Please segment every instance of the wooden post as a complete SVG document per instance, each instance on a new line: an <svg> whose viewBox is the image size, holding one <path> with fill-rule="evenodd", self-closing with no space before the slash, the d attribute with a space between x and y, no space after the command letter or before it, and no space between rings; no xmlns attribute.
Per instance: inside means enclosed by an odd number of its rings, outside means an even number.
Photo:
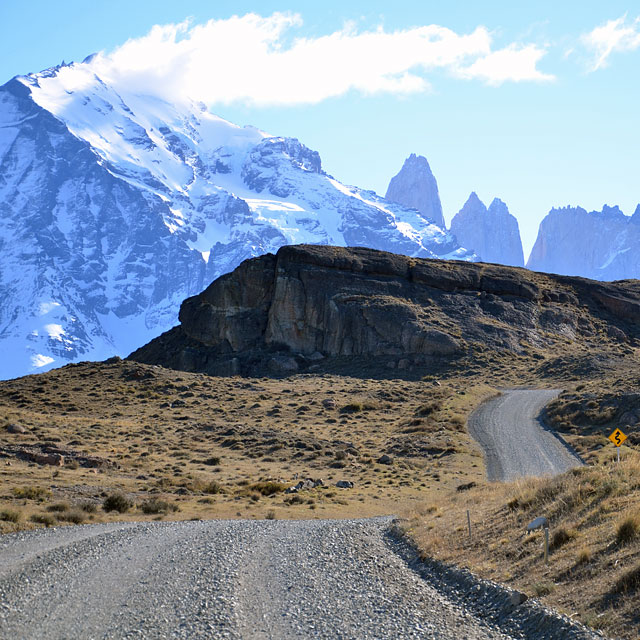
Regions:
<svg viewBox="0 0 640 640"><path fill-rule="evenodd" d="M545 530L545 547L544 556L545 564L548 564L549 546L549 528L545 526L544 532Z"/></svg>
<svg viewBox="0 0 640 640"><path fill-rule="evenodd" d="M470 540L472 539L471 524L470 516L470 512L471 511L467 510L468 529L469 538Z"/></svg>

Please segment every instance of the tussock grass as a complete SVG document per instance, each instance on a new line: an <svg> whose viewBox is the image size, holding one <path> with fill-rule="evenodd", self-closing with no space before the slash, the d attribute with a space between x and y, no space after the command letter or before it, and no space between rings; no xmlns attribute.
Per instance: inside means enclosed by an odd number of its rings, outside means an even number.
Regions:
<svg viewBox="0 0 640 640"><path fill-rule="evenodd" d="M140 510L147 515L152 514L166 514L178 511L179 507L175 504L167 501L156 498L152 498L143 502L139 506Z"/></svg>
<svg viewBox="0 0 640 640"><path fill-rule="evenodd" d="M612 594L629 594L629 592L636 592L640 587L640 565L638 565L633 568L623 573L623 575L616 581L612 590Z"/></svg>
<svg viewBox="0 0 640 640"><path fill-rule="evenodd" d="M46 527L50 527L55 525L57 521L52 515L48 514L33 514L30 519L32 522L45 525Z"/></svg>
<svg viewBox="0 0 640 640"><path fill-rule="evenodd" d="M637 539L640 532L640 513L625 517L618 525L617 530L616 540L618 544L623 545L629 544Z"/></svg>
<svg viewBox="0 0 640 640"><path fill-rule="evenodd" d="M249 489L262 495L263 496L268 496L279 493L283 492L287 487L287 485L283 483L271 481L264 481L262 482L253 483L249 488Z"/></svg>
<svg viewBox="0 0 640 640"><path fill-rule="evenodd" d="M21 512L17 510L11 509L4 509L0 511L0 520L13 523L17 523L21 520L22 516Z"/></svg>
<svg viewBox="0 0 640 640"><path fill-rule="evenodd" d="M69 503L65 502L58 502L47 506L47 511L54 512L62 512L69 511L70 507Z"/></svg>
<svg viewBox="0 0 640 640"><path fill-rule="evenodd" d="M51 496L51 491L41 486L26 486L24 487L16 487L13 489L13 493L17 498L21 498L33 500L43 500Z"/></svg>

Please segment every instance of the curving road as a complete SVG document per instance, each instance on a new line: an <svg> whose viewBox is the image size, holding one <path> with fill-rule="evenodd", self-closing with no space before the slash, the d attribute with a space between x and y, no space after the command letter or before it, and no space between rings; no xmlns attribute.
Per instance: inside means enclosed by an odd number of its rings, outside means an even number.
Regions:
<svg viewBox="0 0 640 640"><path fill-rule="evenodd" d="M564 441L542 425L539 416L544 406L559 394L561 390L507 390L497 397L484 403L470 416L468 425L470 433L480 444L484 452L488 478L497 481L507 481L526 476L557 475L582 464L579 458Z"/></svg>

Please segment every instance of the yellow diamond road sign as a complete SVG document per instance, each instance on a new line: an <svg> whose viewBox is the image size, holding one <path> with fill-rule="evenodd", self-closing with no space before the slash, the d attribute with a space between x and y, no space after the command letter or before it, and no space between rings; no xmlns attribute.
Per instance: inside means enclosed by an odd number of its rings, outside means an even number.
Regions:
<svg viewBox="0 0 640 640"><path fill-rule="evenodd" d="M617 447L620 447L623 442L628 438L618 427L615 431L608 436L609 440Z"/></svg>

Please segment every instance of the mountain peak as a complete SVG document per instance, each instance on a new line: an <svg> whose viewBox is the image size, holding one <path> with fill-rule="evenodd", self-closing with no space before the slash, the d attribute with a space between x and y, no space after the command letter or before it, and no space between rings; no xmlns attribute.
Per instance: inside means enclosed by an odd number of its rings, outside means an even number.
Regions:
<svg viewBox="0 0 640 640"><path fill-rule="evenodd" d="M509 213L507 205L498 198L494 198L488 209L479 198L476 193L472 192L460 211L454 217L451 224L451 231L463 246L471 248L480 255L483 261L515 266L524 266L524 258L517 220Z"/></svg>
<svg viewBox="0 0 640 640"><path fill-rule="evenodd" d="M417 210L427 218L443 229L445 228L444 219L436 180L426 158L412 153L404 162L402 168L398 174L391 179L385 198L392 201Z"/></svg>
<svg viewBox="0 0 640 640"><path fill-rule="evenodd" d="M509 214L508 208L506 204L500 199L495 197L488 208L488 212L499 215Z"/></svg>
<svg viewBox="0 0 640 640"><path fill-rule="evenodd" d="M480 211L486 213L487 210L485 205L480 199L475 191L472 191L464 205L461 211L471 210L476 211Z"/></svg>

